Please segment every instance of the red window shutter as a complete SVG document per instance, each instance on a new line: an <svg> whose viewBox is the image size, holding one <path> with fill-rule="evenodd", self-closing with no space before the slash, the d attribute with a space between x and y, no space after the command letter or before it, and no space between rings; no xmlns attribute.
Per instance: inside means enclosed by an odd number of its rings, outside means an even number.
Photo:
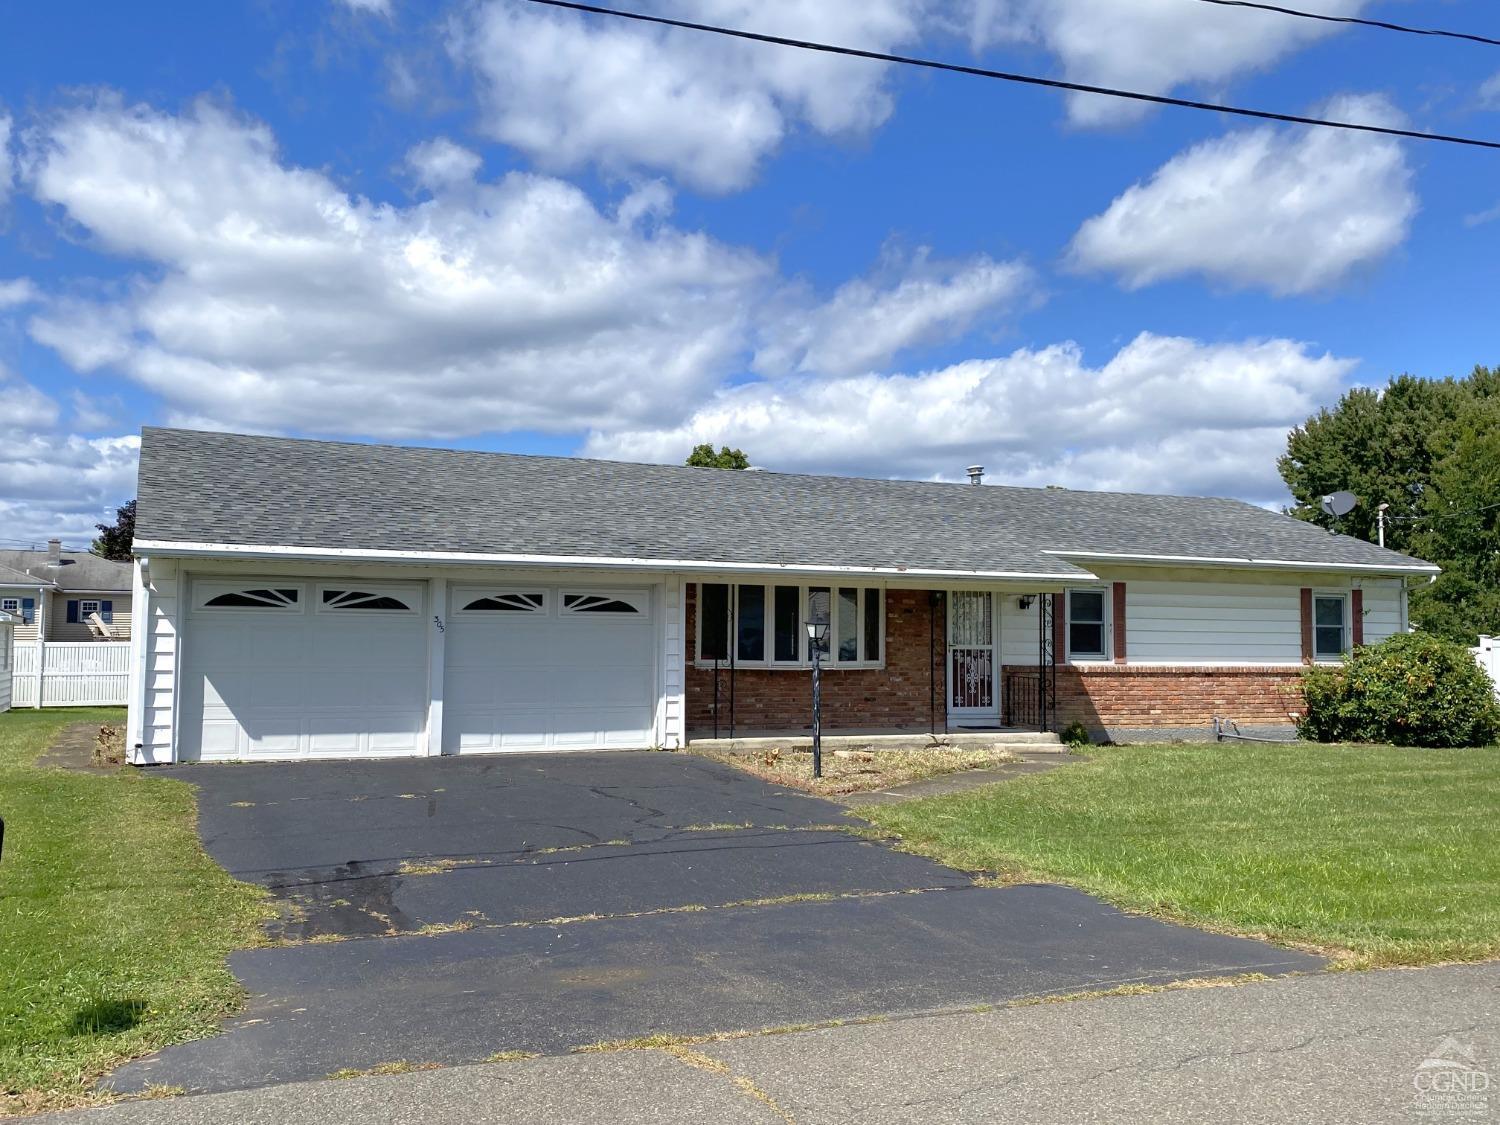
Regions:
<svg viewBox="0 0 1500 1125"><path fill-rule="evenodd" d="M1126 607L1126 583L1116 581L1113 585L1113 657L1115 663L1125 663L1127 658Z"/></svg>
<svg viewBox="0 0 1500 1125"><path fill-rule="evenodd" d="M1363 607L1363 589L1354 588L1351 595L1352 645L1357 647L1364 644Z"/></svg>
<svg viewBox="0 0 1500 1125"><path fill-rule="evenodd" d="M1309 588L1302 588L1300 592L1301 638L1301 653L1303 662L1310 664L1314 661L1313 605L1313 590Z"/></svg>

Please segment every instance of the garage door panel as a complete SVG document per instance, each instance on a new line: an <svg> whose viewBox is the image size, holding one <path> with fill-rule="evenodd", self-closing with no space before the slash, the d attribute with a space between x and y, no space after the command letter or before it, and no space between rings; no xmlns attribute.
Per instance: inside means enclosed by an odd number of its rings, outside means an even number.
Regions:
<svg viewBox="0 0 1500 1125"><path fill-rule="evenodd" d="M648 698L652 692L654 676L650 670L634 669L597 669L579 670L570 676L570 688L583 702L585 707L610 705L625 706Z"/></svg>
<svg viewBox="0 0 1500 1125"><path fill-rule="evenodd" d="M544 612L459 611L452 615L447 639L444 722L445 750L461 752L648 746L652 743L656 696L655 628L649 615L650 591L636 590L624 599L638 611L632 614L565 612L563 596L581 591L545 589ZM453 605L460 608L477 598L479 589L455 588Z"/></svg>
<svg viewBox="0 0 1500 1125"><path fill-rule="evenodd" d="M427 702L427 661L425 620L419 612L314 608L320 584L304 580L245 579L238 583L216 579L194 598L185 646L184 730L186 755L212 759L327 757L423 753ZM296 586L302 593L296 607L209 606L209 596L238 588ZM386 584L410 606L424 605L420 583Z"/></svg>

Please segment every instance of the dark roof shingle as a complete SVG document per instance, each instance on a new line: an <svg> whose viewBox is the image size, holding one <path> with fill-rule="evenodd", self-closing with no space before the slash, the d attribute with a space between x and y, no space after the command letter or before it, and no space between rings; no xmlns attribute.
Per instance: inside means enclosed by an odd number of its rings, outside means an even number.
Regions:
<svg viewBox="0 0 1500 1125"><path fill-rule="evenodd" d="M1077 576L1081 569L1053 552L1188 556L1409 569L1419 561L1237 500L732 471L579 459L317 441L147 428L142 437L137 533L139 541L365 550L554 556L998 574Z"/></svg>

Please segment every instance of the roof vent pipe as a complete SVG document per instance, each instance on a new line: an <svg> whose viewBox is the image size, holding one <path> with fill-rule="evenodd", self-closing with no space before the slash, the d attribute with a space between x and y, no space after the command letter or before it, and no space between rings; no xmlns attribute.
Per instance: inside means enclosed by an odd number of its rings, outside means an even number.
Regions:
<svg viewBox="0 0 1500 1125"><path fill-rule="evenodd" d="M966 471L971 485L978 485L982 484L984 469L983 465L970 465Z"/></svg>
<svg viewBox="0 0 1500 1125"><path fill-rule="evenodd" d="M61 552L62 544L60 539L54 538L47 541L48 550L47 566L55 568L61 566Z"/></svg>

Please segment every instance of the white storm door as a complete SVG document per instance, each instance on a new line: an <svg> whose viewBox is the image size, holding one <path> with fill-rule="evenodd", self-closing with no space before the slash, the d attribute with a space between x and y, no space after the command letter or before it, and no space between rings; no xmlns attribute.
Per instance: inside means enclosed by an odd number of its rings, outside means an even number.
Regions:
<svg viewBox="0 0 1500 1125"><path fill-rule="evenodd" d="M947 669L948 716L951 725L998 726L999 715L993 595L986 591L951 591L948 596L947 629L948 638Z"/></svg>

